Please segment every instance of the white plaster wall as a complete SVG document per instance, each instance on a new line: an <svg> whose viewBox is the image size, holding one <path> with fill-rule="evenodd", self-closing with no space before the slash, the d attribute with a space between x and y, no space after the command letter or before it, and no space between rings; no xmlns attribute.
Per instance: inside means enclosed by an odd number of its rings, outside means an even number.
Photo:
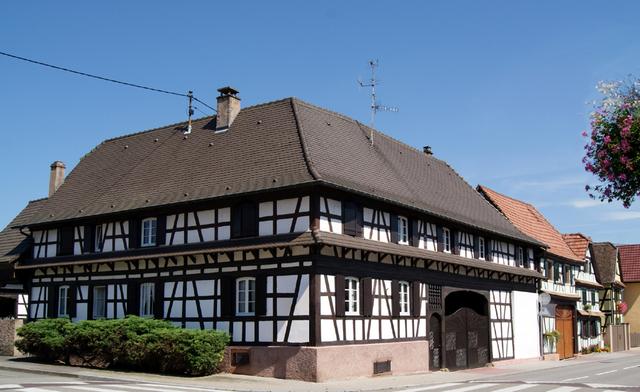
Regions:
<svg viewBox="0 0 640 392"><path fill-rule="evenodd" d="M512 293L512 302L514 341L515 359L530 358L540 357L540 335L538 317L537 293L514 291Z"/></svg>

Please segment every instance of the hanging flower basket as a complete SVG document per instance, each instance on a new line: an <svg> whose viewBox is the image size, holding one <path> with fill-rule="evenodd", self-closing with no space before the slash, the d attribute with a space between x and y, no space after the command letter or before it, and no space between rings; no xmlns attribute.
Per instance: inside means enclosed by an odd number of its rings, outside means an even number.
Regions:
<svg viewBox="0 0 640 392"><path fill-rule="evenodd" d="M584 131L582 135L588 139L583 160L585 170L595 175L599 183L594 186L586 185L585 189L591 198L610 202L615 199L621 201L627 209L640 194L640 81L634 80L626 82L599 83L597 89L605 96L596 107L591 116L591 132Z"/></svg>

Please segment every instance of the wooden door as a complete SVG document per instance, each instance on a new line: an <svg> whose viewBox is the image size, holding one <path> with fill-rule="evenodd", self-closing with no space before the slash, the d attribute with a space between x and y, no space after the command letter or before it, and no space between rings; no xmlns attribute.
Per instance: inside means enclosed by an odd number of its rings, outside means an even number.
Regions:
<svg viewBox="0 0 640 392"><path fill-rule="evenodd" d="M459 309L452 314L445 317L445 326L446 330L445 339L445 348L446 364L447 368L453 370L485 366L488 361L488 350L489 320L488 316L484 316L477 313L472 309L464 307Z"/></svg>
<svg viewBox="0 0 640 392"><path fill-rule="evenodd" d="M560 359L571 358L574 354L574 337L573 307L557 306L555 315L556 323L556 329L560 335L557 344L557 349Z"/></svg>

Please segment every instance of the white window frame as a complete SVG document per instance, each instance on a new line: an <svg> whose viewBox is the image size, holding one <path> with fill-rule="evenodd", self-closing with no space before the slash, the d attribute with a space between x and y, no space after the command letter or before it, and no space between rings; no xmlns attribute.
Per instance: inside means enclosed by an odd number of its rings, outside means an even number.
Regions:
<svg viewBox="0 0 640 392"><path fill-rule="evenodd" d="M139 310L138 314L142 317L154 317L155 289L155 284L150 282L146 282L141 284L140 285L140 299Z"/></svg>
<svg viewBox="0 0 640 392"><path fill-rule="evenodd" d="M360 283L358 278L352 277L345 277L345 315L349 316L360 315Z"/></svg>
<svg viewBox="0 0 640 392"><path fill-rule="evenodd" d="M406 316L410 315L410 286L408 282L404 281L400 281L398 284L399 288L399 310L400 308L399 315L402 316Z"/></svg>
<svg viewBox="0 0 640 392"><path fill-rule="evenodd" d="M107 286L103 285L98 286L94 286L92 289L93 293L92 308L92 313L93 319L99 319L107 317ZM102 298L102 304L103 314L98 314L97 309L98 311L99 305L98 301L99 299L96 294L98 289L102 289L104 293Z"/></svg>
<svg viewBox="0 0 640 392"><path fill-rule="evenodd" d="M446 253L451 253L451 232L449 228L443 227L443 241L444 247L443 251Z"/></svg>
<svg viewBox="0 0 640 392"><path fill-rule="evenodd" d="M409 245L409 225L408 218L407 218L403 216L398 216L398 244L407 245Z"/></svg>
<svg viewBox="0 0 640 392"><path fill-rule="evenodd" d="M140 229L141 231L141 239L140 244L142 247L155 246L157 243L157 218L153 217L147 218L142 220Z"/></svg>
<svg viewBox="0 0 640 392"><path fill-rule="evenodd" d="M94 241L94 251L97 252L102 252L102 249L103 225L101 224L95 226Z"/></svg>
<svg viewBox="0 0 640 392"><path fill-rule="evenodd" d="M57 317L62 318L69 317L69 311L68 307L69 301L69 296L70 286L58 286L58 291L57 316Z"/></svg>
<svg viewBox="0 0 640 392"><path fill-rule="evenodd" d="M485 252L486 252L485 244L485 240L484 237L478 237L479 251L479 253L478 258L481 260L485 260L486 258Z"/></svg>
<svg viewBox="0 0 640 392"><path fill-rule="evenodd" d="M252 277L245 277L236 279L236 316L251 316L255 315L256 297L256 279Z"/></svg>

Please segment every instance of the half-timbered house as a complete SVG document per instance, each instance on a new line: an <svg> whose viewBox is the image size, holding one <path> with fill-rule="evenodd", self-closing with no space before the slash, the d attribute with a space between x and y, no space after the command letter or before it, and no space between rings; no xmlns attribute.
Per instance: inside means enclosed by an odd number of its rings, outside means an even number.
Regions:
<svg viewBox="0 0 640 392"><path fill-rule="evenodd" d="M316 380L391 372L398 374L445 367L455 369L479 366L496 360L539 357L538 327L536 287L541 276L535 256L545 245L518 230L443 161L376 132L348 117L291 98L241 109L235 89L219 89L217 116L174 125L106 140L82 158L58 190L49 197L29 221L17 225L28 232L32 247L15 265L29 284L29 318L69 317L73 320L121 317L129 314L166 319L182 327L225 330L231 335L228 369L239 373Z"/></svg>
<svg viewBox="0 0 640 392"><path fill-rule="evenodd" d="M542 336L544 355L557 355L561 359L572 357L577 349L576 326L578 302L581 298L576 289L575 280L581 268L585 263L585 258L577 256L566 243L563 237L549 221L532 205L496 192L484 186L478 186L478 190L495 206L518 228L525 233L548 245L548 247L539 260L541 270L547 278L540 281L540 291L549 295L551 299L550 303L541 309L542 317Z"/></svg>
<svg viewBox="0 0 640 392"><path fill-rule="evenodd" d="M621 271L622 280L625 285L624 300L629 307L625 316L625 322L628 322L630 326L631 342L632 347L640 346L640 244L628 244L626 245L618 245L618 249Z"/></svg>
<svg viewBox="0 0 640 392"><path fill-rule="evenodd" d="M600 310L599 291L605 288L596 280L595 270L592 258L593 251L591 239L583 234L580 233L562 234L562 236L567 244L577 257L584 259L584 263L580 266L574 279L577 293L581 299L577 304L577 348L579 351L590 350L594 347L603 347L603 342L601 330L601 320L604 315Z"/></svg>
<svg viewBox="0 0 640 392"><path fill-rule="evenodd" d="M594 254L595 272L599 282L605 287L599 291L600 304L600 308L604 314L603 327L604 328L611 324L616 325L621 325L624 321L624 317L623 313L619 311L618 306L623 300L623 292L625 286L621 278L620 262L617 247L609 242L601 242L593 244Z"/></svg>

